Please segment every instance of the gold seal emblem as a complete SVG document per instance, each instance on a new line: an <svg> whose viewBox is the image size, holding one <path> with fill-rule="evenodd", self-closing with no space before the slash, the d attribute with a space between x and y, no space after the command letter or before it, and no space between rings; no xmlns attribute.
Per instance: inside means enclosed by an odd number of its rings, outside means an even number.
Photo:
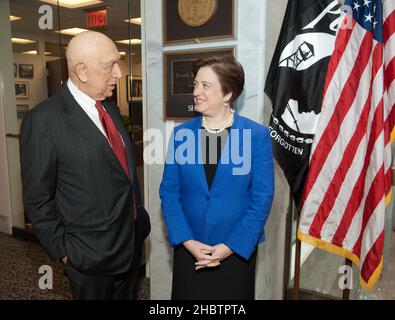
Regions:
<svg viewBox="0 0 395 320"><path fill-rule="evenodd" d="M189 26L193 27L197 27L202 25L206 23L214 14L216 10L217 6L217 0L178 0L178 11L179 15L183 22Z"/></svg>

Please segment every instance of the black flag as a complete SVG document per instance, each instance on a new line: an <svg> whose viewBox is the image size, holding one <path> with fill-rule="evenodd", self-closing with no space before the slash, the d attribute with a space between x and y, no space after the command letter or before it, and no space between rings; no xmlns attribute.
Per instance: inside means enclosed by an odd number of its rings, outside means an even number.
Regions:
<svg viewBox="0 0 395 320"><path fill-rule="evenodd" d="M340 24L340 3L336 0L289 0L280 34L266 81L265 92L272 99L273 110L269 124L273 145L273 152L277 161L282 168L290 186L295 203L299 207L308 168L309 158L317 121L321 108L322 97L329 60L334 48L336 31Z"/></svg>

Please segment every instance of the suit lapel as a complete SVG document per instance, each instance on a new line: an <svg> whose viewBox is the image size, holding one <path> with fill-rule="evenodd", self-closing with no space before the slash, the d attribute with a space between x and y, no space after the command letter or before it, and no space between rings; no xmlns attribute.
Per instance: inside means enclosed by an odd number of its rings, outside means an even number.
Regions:
<svg viewBox="0 0 395 320"><path fill-rule="evenodd" d="M104 158L120 173L126 176L126 175L115 155L111 147L106 138L83 110L78 104L73 97L67 88L68 87L63 87L60 92L62 99L63 97L64 105L63 111L67 116L65 118L69 125L83 137L93 145L99 152L103 154ZM125 140L125 144L127 144Z"/></svg>

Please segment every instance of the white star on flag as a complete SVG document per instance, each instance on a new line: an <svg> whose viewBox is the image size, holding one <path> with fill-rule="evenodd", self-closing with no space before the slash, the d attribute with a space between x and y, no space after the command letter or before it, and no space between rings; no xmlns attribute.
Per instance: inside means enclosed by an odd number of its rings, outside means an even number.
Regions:
<svg viewBox="0 0 395 320"><path fill-rule="evenodd" d="M369 15L367 16L365 15L366 20L365 21L365 22L369 21L372 22L372 20L373 16L369 13Z"/></svg>

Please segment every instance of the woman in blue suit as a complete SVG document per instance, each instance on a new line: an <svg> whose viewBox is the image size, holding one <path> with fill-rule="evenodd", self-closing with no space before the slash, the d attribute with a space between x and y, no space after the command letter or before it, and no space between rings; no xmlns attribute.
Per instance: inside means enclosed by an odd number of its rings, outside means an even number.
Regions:
<svg viewBox="0 0 395 320"><path fill-rule="evenodd" d="M244 84L244 72L242 66L231 56L215 56L198 61L193 70L195 78L193 94L196 109L201 115L175 128L170 141L160 192L163 212L168 231L168 241L174 249L172 299L254 299L255 268L257 247L264 239L263 230L270 211L273 197L274 181L271 142L268 128L235 113L230 106L241 94Z"/></svg>

